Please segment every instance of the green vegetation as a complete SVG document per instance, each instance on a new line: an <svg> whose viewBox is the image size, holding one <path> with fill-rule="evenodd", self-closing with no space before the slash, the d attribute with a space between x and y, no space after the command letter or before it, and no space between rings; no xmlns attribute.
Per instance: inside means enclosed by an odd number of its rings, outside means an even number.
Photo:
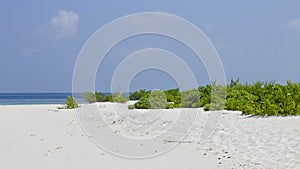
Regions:
<svg viewBox="0 0 300 169"><path fill-rule="evenodd" d="M197 89L193 89L191 90L187 90L182 92L182 107L189 108L195 108L200 107L200 101L199 103L200 98L199 91Z"/></svg>
<svg viewBox="0 0 300 169"><path fill-rule="evenodd" d="M174 108L178 108L182 107L181 100L181 93L179 89L179 88L175 89L170 89L163 92L165 93L167 100L167 105L166 105L168 109L169 106Z"/></svg>
<svg viewBox="0 0 300 169"><path fill-rule="evenodd" d="M300 84L292 83L288 81L286 85L281 85L274 82L257 82L251 85L247 84L243 85L239 83L231 83L227 89L228 94L226 99L226 109L231 110L239 110L246 114L250 114L260 116L275 116L300 115Z"/></svg>
<svg viewBox="0 0 300 169"><path fill-rule="evenodd" d="M81 94L81 98L82 97L88 101L90 103L98 102L102 102L106 100L104 99L106 99L104 94L99 92L87 92L83 94Z"/></svg>
<svg viewBox="0 0 300 169"><path fill-rule="evenodd" d="M134 104L132 105L128 105L128 109L130 110L135 109L135 105Z"/></svg>
<svg viewBox="0 0 300 169"><path fill-rule="evenodd" d="M150 109L151 107L149 96L150 95L145 95L141 97L139 101L134 104L133 107L137 109ZM129 106L131 106L130 104Z"/></svg>
<svg viewBox="0 0 300 169"><path fill-rule="evenodd" d="M199 93L201 93L201 97L200 96L201 101L203 99L202 103L204 104L204 109L207 110L222 110L226 109L225 103L226 99L227 91L228 86L224 85L218 85L215 83L210 84L212 85L205 87L208 88L203 91L208 91L207 93L210 93L210 95L206 95L206 93L203 93L202 94L200 90Z"/></svg>
<svg viewBox="0 0 300 169"><path fill-rule="evenodd" d="M159 90L151 92L152 91L143 90L137 91L129 95L129 100L139 100L135 104L127 106L130 109L152 109L163 108L168 109L185 107L186 108L191 108L204 107L205 110L236 110L244 112L242 113L258 116L277 116L300 115L300 83L293 83L288 81L286 85L278 84L274 82L256 82L252 84L243 84L239 83L239 80L231 80L230 85L218 85L214 83L205 86L201 86L197 89L193 89L184 91L180 91L179 89ZM104 96L97 100L106 101L125 103L128 99L120 93L117 95L109 95L104 98ZM100 97L92 94L86 94L84 98L95 98Z"/></svg>
<svg viewBox="0 0 300 169"><path fill-rule="evenodd" d="M173 109L175 104L173 103L175 102L166 102L169 101L176 101L173 99L169 99L172 98L174 98L170 91L173 90L178 90L176 89L170 89L172 90L167 90L169 91L168 95L170 98L168 98L166 94L166 91L160 90L156 90L151 92L143 92L146 90L139 90L141 91L145 94L143 96L142 94L140 100L136 103L127 107L130 109L135 109L133 108L140 109ZM137 95L137 93L134 93L134 95ZM180 95L179 89L178 92Z"/></svg>
<svg viewBox="0 0 300 169"><path fill-rule="evenodd" d="M151 91L147 91L143 89L144 90L135 91L135 92L130 94L129 97L130 100L140 100L141 97L147 94L150 94Z"/></svg>
<svg viewBox="0 0 300 169"><path fill-rule="evenodd" d="M112 97L112 102L123 103L127 102L128 100L128 98L123 96L122 92L119 92L118 95L111 95Z"/></svg>
<svg viewBox="0 0 300 169"><path fill-rule="evenodd" d="M128 101L128 98L123 96L122 92L118 93L117 95L115 94L110 94L105 96L105 94L100 92L87 92L82 94L81 93L81 98L82 97L90 103L99 102L113 102L124 103Z"/></svg>
<svg viewBox="0 0 300 169"><path fill-rule="evenodd" d="M151 92L149 96L150 96L149 99L150 105L152 109L159 109L166 108L167 100L165 95L163 91L161 90L156 90L152 92Z"/></svg>
<svg viewBox="0 0 300 169"><path fill-rule="evenodd" d="M78 108L78 104L75 98L70 96L68 96L65 103L66 104L66 108L69 109L71 109Z"/></svg>

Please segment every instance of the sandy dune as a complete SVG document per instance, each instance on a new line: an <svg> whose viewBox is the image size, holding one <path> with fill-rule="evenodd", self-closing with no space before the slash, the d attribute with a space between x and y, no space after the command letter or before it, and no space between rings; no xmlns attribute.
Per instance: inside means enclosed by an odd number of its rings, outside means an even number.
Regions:
<svg viewBox="0 0 300 169"><path fill-rule="evenodd" d="M80 123L77 119L77 114L75 110L65 110L57 109L58 105L34 105L0 106L0 168L11 169L26 169L55 168L60 169L69 168L73 169L92 168L131 169L168 169L229 168L300 168L300 117L276 117L260 118L243 116L238 112L223 111L219 112L204 112L200 109L150 110L152 111L141 110L137 111L127 110L127 105L123 104L103 103L98 103L83 106L77 110ZM81 125L87 134L82 130Z"/></svg>

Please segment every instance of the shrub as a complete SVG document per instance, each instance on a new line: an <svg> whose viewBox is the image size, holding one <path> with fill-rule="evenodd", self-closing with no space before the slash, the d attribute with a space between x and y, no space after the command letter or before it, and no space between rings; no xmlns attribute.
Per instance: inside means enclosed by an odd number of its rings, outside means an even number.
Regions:
<svg viewBox="0 0 300 169"><path fill-rule="evenodd" d="M211 104L209 103L204 105L204 109L205 111L209 111L210 110Z"/></svg>
<svg viewBox="0 0 300 169"><path fill-rule="evenodd" d="M211 99L210 110L224 110L225 106L226 94L226 85L219 85L215 83L213 83L212 86Z"/></svg>
<svg viewBox="0 0 300 169"><path fill-rule="evenodd" d="M164 91L160 90L150 93L150 91L142 90L133 93L128 97L133 100L139 99L139 101L133 105L129 105L128 108L131 109L169 108L186 107L194 108L199 107L204 107L205 110L218 110L222 109L242 111L245 114L249 114L257 116L277 116L300 115L300 83L293 83L288 81L286 85L281 85L274 82L261 82L259 81L252 84L247 83L244 85L238 82L240 80L231 80L230 85L218 85L214 83L205 86L201 86L197 89L187 90L182 92L178 89L171 89ZM117 95L109 95L105 97L105 101L126 102L128 99L123 96L121 92ZM99 98L98 100L104 99L96 95L96 93L90 93L85 95L86 98ZM94 99L87 99L92 101Z"/></svg>
<svg viewBox="0 0 300 169"><path fill-rule="evenodd" d="M146 95L150 94L150 91L146 91L145 89L137 91L136 91L130 94L129 97L130 100L138 100L142 97Z"/></svg>
<svg viewBox="0 0 300 169"><path fill-rule="evenodd" d="M66 104L66 108L69 109L78 108L78 104L75 98L70 96L68 96L65 103Z"/></svg>
<svg viewBox="0 0 300 169"><path fill-rule="evenodd" d="M115 95L111 94L110 94L106 96L104 100L106 102L113 102L113 97L115 97Z"/></svg>
<svg viewBox="0 0 300 169"><path fill-rule="evenodd" d="M166 97L163 91L161 90L156 90L152 92L151 93L149 97L151 98L149 98L151 109L161 109L166 107L167 101Z"/></svg>
<svg viewBox="0 0 300 169"><path fill-rule="evenodd" d="M94 93L92 92L88 92L81 94L81 98L82 97L90 103L92 103L96 102L96 98Z"/></svg>
<svg viewBox="0 0 300 169"><path fill-rule="evenodd" d="M113 102L122 103L124 103L128 101L128 98L127 98L123 96L122 92L118 92L120 93L117 95L112 95Z"/></svg>
<svg viewBox="0 0 300 169"><path fill-rule="evenodd" d="M212 89L211 85L207 85L205 86L200 86L198 89L200 97L199 106L200 107L206 107L204 106L211 103L211 95Z"/></svg>
<svg viewBox="0 0 300 169"><path fill-rule="evenodd" d="M128 105L128 109L130 110L135 109L135 105L134 104L132 105Z"/></svg>
<svg viewBox="0 0 300 169"><path fill-rule="evenodd" d="M191 108L195 108L200 107L200 103L199 102L200 98L199 91L197 89L193 89L191 90L187 90L182 92L182 107Z"/></svg>
<svg viewBox="0 0 300 169"><path fill-rule="evenodd" d="M142 96L138 102L134 104L134 107L138 109L156 109L167 108L167 104L167 100L165 95L163 91L161 90L156 90L150 93L151 94L146 94ZM172 105L168 105L170 108L171 106Z"/></svg>
<svg viewBox="0 0 300 169"><path fill-rule="evenodd" d="M134 104L134 107L137 109L149 109L151 108L149 96L145 95L146 96L141 97L139 101Z"/></svg>
<svg viewBox="0 0 300 169"><path fill-rule="evenodd" d="M95 92L96 103L97 102L104 102L105 100L105 95L103 93L99 92Z"/></svg>
<svg viewBox="0 0 300 169"><path fill-rule="evenodd" d="M164 92L166 96L167 102L173 102L173 107L179 108L182 107L181 100L181 93L179 89L179 88L175 89L171 89L164 91Z"/></svg>
<svg viewBox="0 0 300 169"><path fill-rule="evenodd" d="M128 98L124 96L123 96L122 92L120 92L116 95L117 94L110 94L105 97L104 101L107 102L111 102L124 103L128 101Z"/></svg>
<svg viewBox="0 0 300 169"><path fill-rule="evenodd" d="M250 114L258 116L274 116L299 115L300 113L300 99L299 101L300 88L299 84L292 83L287 81L287 85L281 85L274 82L261 82L259 81L252 84L248 84L244 85L238 83L234 86L228 86L228 91L226 103L226 109L233 110L237 110L241 111L246 114Z"/></svg>
<svg viewBox="0 0 300 169"><path fill-rule="evenodd" d="M98 102L102 102L105 101L105 97L103 93L99 92L93 92L95 93L91 92L88 92L81 94L81 98L82 97L90 103Z"/></svg>
<svg viewBox="0 0 300 169"><path fill-rule="evenodd" d="M165 108L168 109L174 109L174 103L172 102L167 102Z"/></svg>

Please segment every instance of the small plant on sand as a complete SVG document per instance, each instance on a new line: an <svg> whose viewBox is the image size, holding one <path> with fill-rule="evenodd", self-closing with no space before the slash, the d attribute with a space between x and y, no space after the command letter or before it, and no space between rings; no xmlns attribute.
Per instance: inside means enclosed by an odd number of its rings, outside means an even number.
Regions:
<svg viewBox="0 0 300 169"><path fill-rule="evenodd" d="M144 95L144 96L140 98L140 100L133 105L135 107L133 108L140 109L149 109L151 108L149 96L148 95Z"/></svg>
<svg viewBox="0 0 300 169"><path fill-rule="evenodd" d="M113 102L122 103L124 103L128 101L128 98L123 96L123 93L121 92L119 92L118 95L112 95Z"/></svg>
<svg viewBox="0 0 300 169"><path fill-rule="evenodd" d="M75 98L70 96L68 96L65 103L66 104L66 108L68 109L72 109L77 108L79 107L77 102Z"/></svg>
<svg viewBox="0 0 300 169"><path fill-rule="evenodd" d="M135 105L128 105L128 109L130 110L135 109Z"/></svg>
<svg viewBox="0 0 300 169"><path fill-rule="evenodd" d="M98 102L102 102L105 101L105 97L103 93L99 92L87 92L82 94L81 93L81 97L82 97L90 103Z"/></svg>

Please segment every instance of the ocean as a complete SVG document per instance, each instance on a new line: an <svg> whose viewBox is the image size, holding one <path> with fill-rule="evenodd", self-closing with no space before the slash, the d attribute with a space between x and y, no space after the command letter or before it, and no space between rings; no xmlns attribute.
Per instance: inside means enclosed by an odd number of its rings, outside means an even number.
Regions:
<svg viewBox="0 0 300 169"><path fill-rule="evenodd" d="M66 100L67 96L72 96L72 93L0 93L0 105L15 105L34 104L64 104ZM78 93L76 98L79 103L81 102L85 102L79 95Z"/></svg>

